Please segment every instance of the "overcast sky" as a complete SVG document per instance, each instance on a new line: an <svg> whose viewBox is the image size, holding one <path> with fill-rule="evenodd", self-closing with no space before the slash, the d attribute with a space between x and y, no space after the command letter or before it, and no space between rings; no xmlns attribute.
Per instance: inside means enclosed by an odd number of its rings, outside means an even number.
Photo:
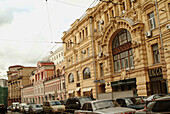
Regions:
<svg viewBox="0 0 170 114"><path fill-rule="evenodd" d="M63 46L60 44L50 43L53 42L60 42L63 32L64 31L68 30L70 26L76 19L80 18L87 9L93 2L98 0L41 0L0 0L0 78L5 77L7 71L9 66L15 65L32 66L36 66L37 62L47 55L48 55L51 50L55 50L58 47Z"/></svg>

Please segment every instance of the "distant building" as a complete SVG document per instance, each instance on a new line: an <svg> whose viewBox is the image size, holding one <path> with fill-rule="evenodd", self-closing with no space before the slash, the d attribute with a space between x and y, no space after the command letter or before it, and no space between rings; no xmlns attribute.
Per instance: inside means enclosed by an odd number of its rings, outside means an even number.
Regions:
<svg viewBox="0 0 170 114"><path fill-rule="evenodd" d="M26 67L19 65L14 65L16 66L11 66L9 67L9 71L7 71L8 79L8 105L11 105L12 102L21 102L21 87L28 84L29 83L29 79L30 75L29 74L34 70L35 70L36 67Z"/></svg>
<svg viewBox="0 0 170 114"><path fill-rule="evenodd" d="M7 103L8 91L7 80L5 79L0 79L0 104L4 104L7 108Z"/></svg>

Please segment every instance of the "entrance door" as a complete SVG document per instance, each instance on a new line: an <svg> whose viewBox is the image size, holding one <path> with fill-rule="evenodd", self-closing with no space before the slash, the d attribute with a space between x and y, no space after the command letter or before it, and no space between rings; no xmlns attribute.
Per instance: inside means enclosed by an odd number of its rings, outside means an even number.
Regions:
<svg viewBox="0 0 170 114"><path fill-rule="evenodd" d="M150 82L148 83L147 84L148 89L147 87L148 91L148 95L157 94L167 94L167 90L166 87L167 89L166 82L166 81L161 78L163 77L152 77L151 79L150 77Z"/></svg>

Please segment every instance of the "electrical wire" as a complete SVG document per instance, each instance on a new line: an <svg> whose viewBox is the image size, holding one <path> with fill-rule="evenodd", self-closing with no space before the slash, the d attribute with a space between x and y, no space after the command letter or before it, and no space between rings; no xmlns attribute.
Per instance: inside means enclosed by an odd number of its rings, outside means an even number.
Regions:
<svg viewBox="0 0 170 114"><path fill-rule="evenodd" d="M81 5L72 4L67 2L59 1L61 0L56 0L54 1L58 2L69 5L82 8L87 8L84 6L79 6Z"/></svg>
<svg viewBox="0 0 170 114"><path fill-rule="evenodd" d="M51 24L50 20L50 16L48 7L47 0L46 2L46 7L48 19L49 24L49 28L50 32L51 42L53 41L52 34Z"/></svg>

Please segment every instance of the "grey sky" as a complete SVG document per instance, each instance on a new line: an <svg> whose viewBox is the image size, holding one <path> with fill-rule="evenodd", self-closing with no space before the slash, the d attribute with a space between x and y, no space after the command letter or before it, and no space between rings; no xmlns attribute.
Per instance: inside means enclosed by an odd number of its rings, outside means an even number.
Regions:
<svg viewBox="0 0 170 114"><path fill-rule="evenodd" d="M85 12L88 7L94 0L47 0L47 4L45 0L0 0L0 57L0 76L6 75L6 71L7 71L9 66L14 65L32 66L36 66L37 62L40 60L52 50L62 45L60 44L49 43L56 41L60 43L63 31L66 31L75 20L81 17L81 15Z"/></svg>

